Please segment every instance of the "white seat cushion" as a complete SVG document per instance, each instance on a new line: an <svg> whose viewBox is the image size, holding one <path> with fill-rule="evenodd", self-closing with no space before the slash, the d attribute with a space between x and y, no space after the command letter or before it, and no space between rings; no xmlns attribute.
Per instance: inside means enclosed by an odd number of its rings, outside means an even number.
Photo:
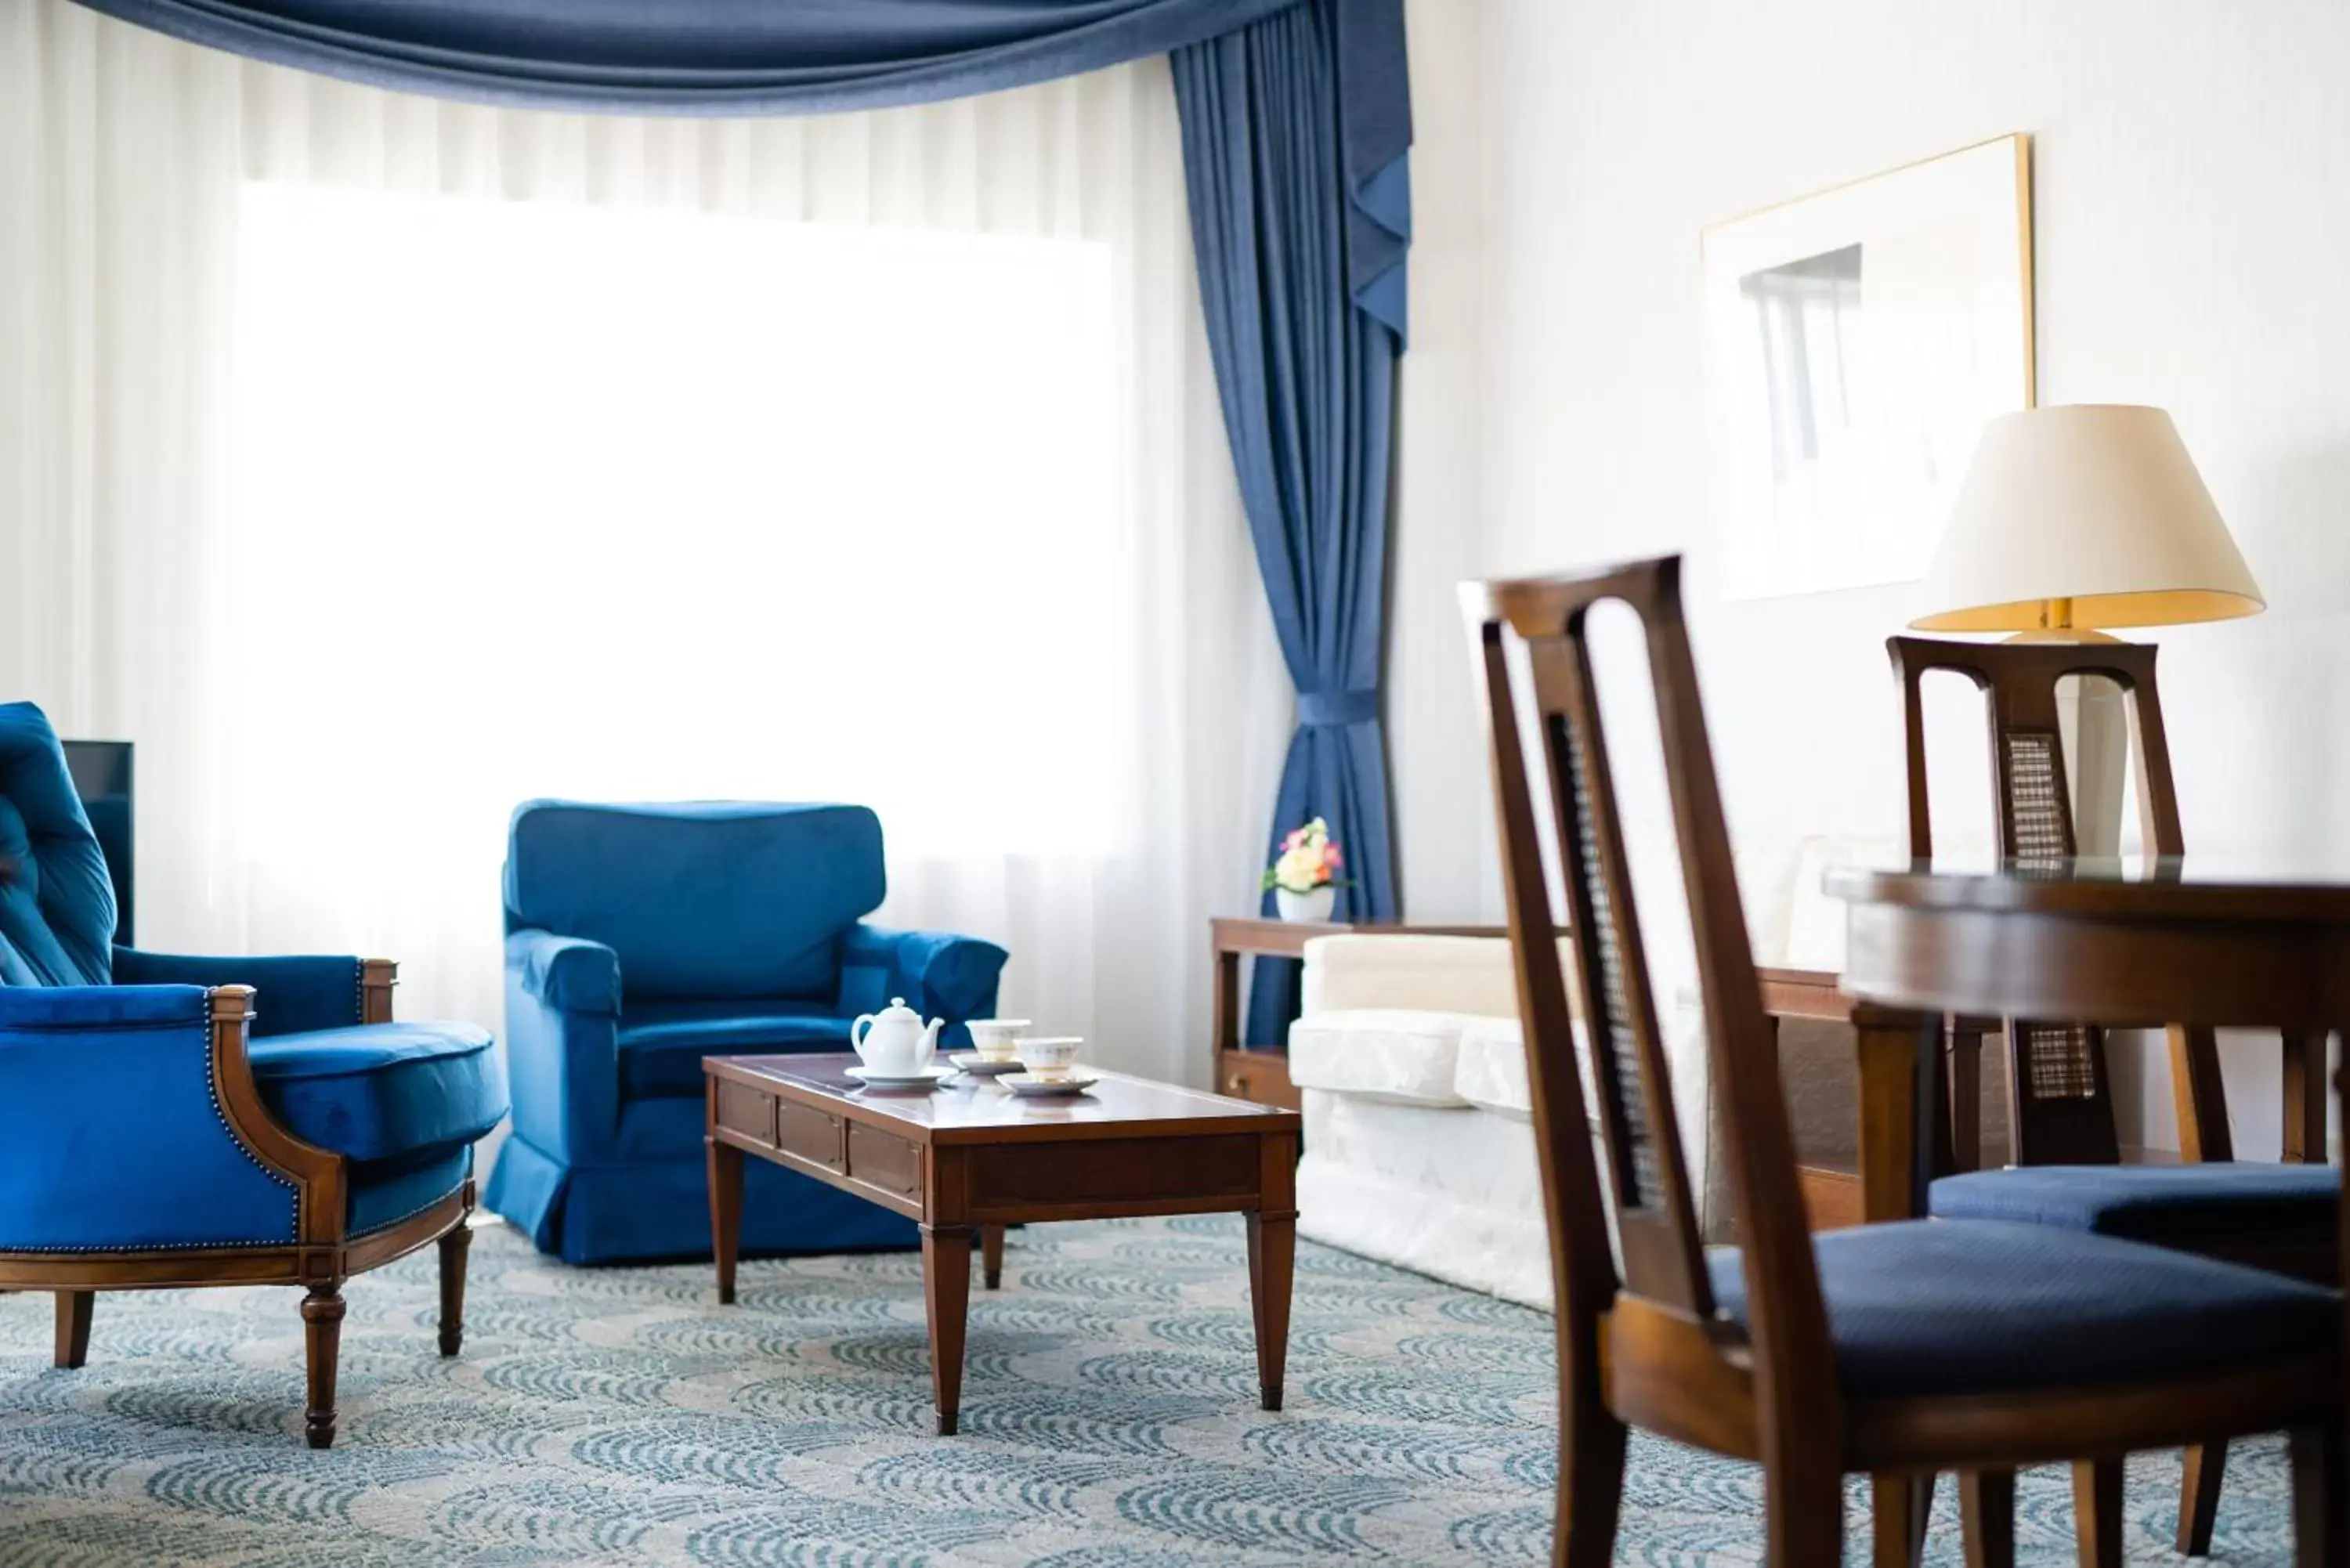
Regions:
<svg viewBox="0 0 2350 1568"><path fill-rule="evenodd" d="M1522 1029L1516 1019L1483 1018L1471 1020L1461 1033L1454 1085L1457 1096L1472 1106L1522 1121L1531 1120L1531 1092ZM1586 1102L1595 1127L1598 1127L1596 1093L1588 1037L1584 1023L1578 1018L1573 1023L1577 1064Z"/></svg>
<svg viewBox="0 0 2350 1568"><path fill-rule="evenodd" d="M1456 1093L1471 1106L1522 1120L1531 1119L1531 1096L1522 1030L1515 1019L1480 1019L1463 1032L1454 1085ZM1583 1044L1579 1020L1576 1025L1578 1048Z"/></svg>
<svg viewBox="0 0 2350 1568"><path fill-rule="evenodd" d="M1352 1009L1323 1012L1301 1017L1290 1027L1288 1061L1292 1080L1298 1087L1433 1107L1465 1107L1470 1104L1455 1090L1460 1043L1464 1029L1475 1023L1490 1022L1461 1013L1397 1009Z"/></svg>

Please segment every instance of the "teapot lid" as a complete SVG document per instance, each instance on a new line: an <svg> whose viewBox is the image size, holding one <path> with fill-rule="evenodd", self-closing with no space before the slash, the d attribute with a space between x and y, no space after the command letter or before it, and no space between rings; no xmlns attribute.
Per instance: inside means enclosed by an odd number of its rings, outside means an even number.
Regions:
<svg viewBox="0 0 2350 1568"><path fill-rule="evenodd" d="M892 997L889 1006L876 1016L882 1018L902 1015L916 1019L919 1023L920 1015L908 1007L901 997Z"/></svg>

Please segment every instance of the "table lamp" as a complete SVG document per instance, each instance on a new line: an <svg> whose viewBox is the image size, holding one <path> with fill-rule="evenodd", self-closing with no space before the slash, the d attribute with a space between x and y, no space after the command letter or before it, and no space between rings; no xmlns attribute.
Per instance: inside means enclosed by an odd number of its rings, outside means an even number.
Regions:
<svg viewBox="0 0 2350 1568"><path fill-rule="evenodd" d="M2011 640L2079 642L2112 640L2105 628L2179 624L2255 615L2265 603L2167 411L2150 407L2069 404L1996 417L1985 428L1927 580L1929 602L1943 607L1909 623L1916 630L2013 633ZM2072 757L2076 839L2083 855L2116 854L2127 740L2119 692L2107 681L2081 681L2065 714L2064 743Z"/></svg>
<svg viewBox="0 0 2350 1568"><path fill-rule="evenodd" d="M1921 631L2012 631L2037 640L2095 640L2102 628L2178 624L2252 615L2265 607L2260 592L2167 411L2148 407L2069 404L1997 417L1986 425L1928 577L1929 601L1947 607L1911 621Z"/></svg>

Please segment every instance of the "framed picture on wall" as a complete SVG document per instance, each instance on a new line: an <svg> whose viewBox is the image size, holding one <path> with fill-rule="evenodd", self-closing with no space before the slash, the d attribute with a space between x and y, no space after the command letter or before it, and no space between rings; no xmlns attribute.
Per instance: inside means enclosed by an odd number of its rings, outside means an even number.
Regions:
<svg viewBox="0 0 2350 1568"><path fill-rule="evenodd" d="M1706 231L1702 245L1710 390L1709 484L1719 583L1724 597L1745 600L1922 578L1983 424L1992 416L2033 406L2033 371L2029 139L2018 133L1741 217Z"/></svg>

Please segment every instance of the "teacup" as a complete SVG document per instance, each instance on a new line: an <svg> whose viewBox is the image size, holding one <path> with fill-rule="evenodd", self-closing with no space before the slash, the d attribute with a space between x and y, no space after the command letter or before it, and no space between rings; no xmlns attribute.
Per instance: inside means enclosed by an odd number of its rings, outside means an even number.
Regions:
<svg viewBox="0 0 2350 1568"><path fill-rule="evenodd" d="M967 1023L974 1051L983 1057L999 1060L1008 1060L1017 1055L1022 1035L1029 1026L1028 1019L999 1019L971 1020Z"/></svg>
<svg viewBox="0 0 2350 1568"><path fill-rule="evenodd" d="M1031 1075L1041 1078L1055 1078L1068 1075L1076 1064L1078 1052L1084 1042L1081 1037L1066 1036L1058 1037L1039 1036L1027 1038L1019 1043L1020 1056L1024 1068Z"/></svg>

